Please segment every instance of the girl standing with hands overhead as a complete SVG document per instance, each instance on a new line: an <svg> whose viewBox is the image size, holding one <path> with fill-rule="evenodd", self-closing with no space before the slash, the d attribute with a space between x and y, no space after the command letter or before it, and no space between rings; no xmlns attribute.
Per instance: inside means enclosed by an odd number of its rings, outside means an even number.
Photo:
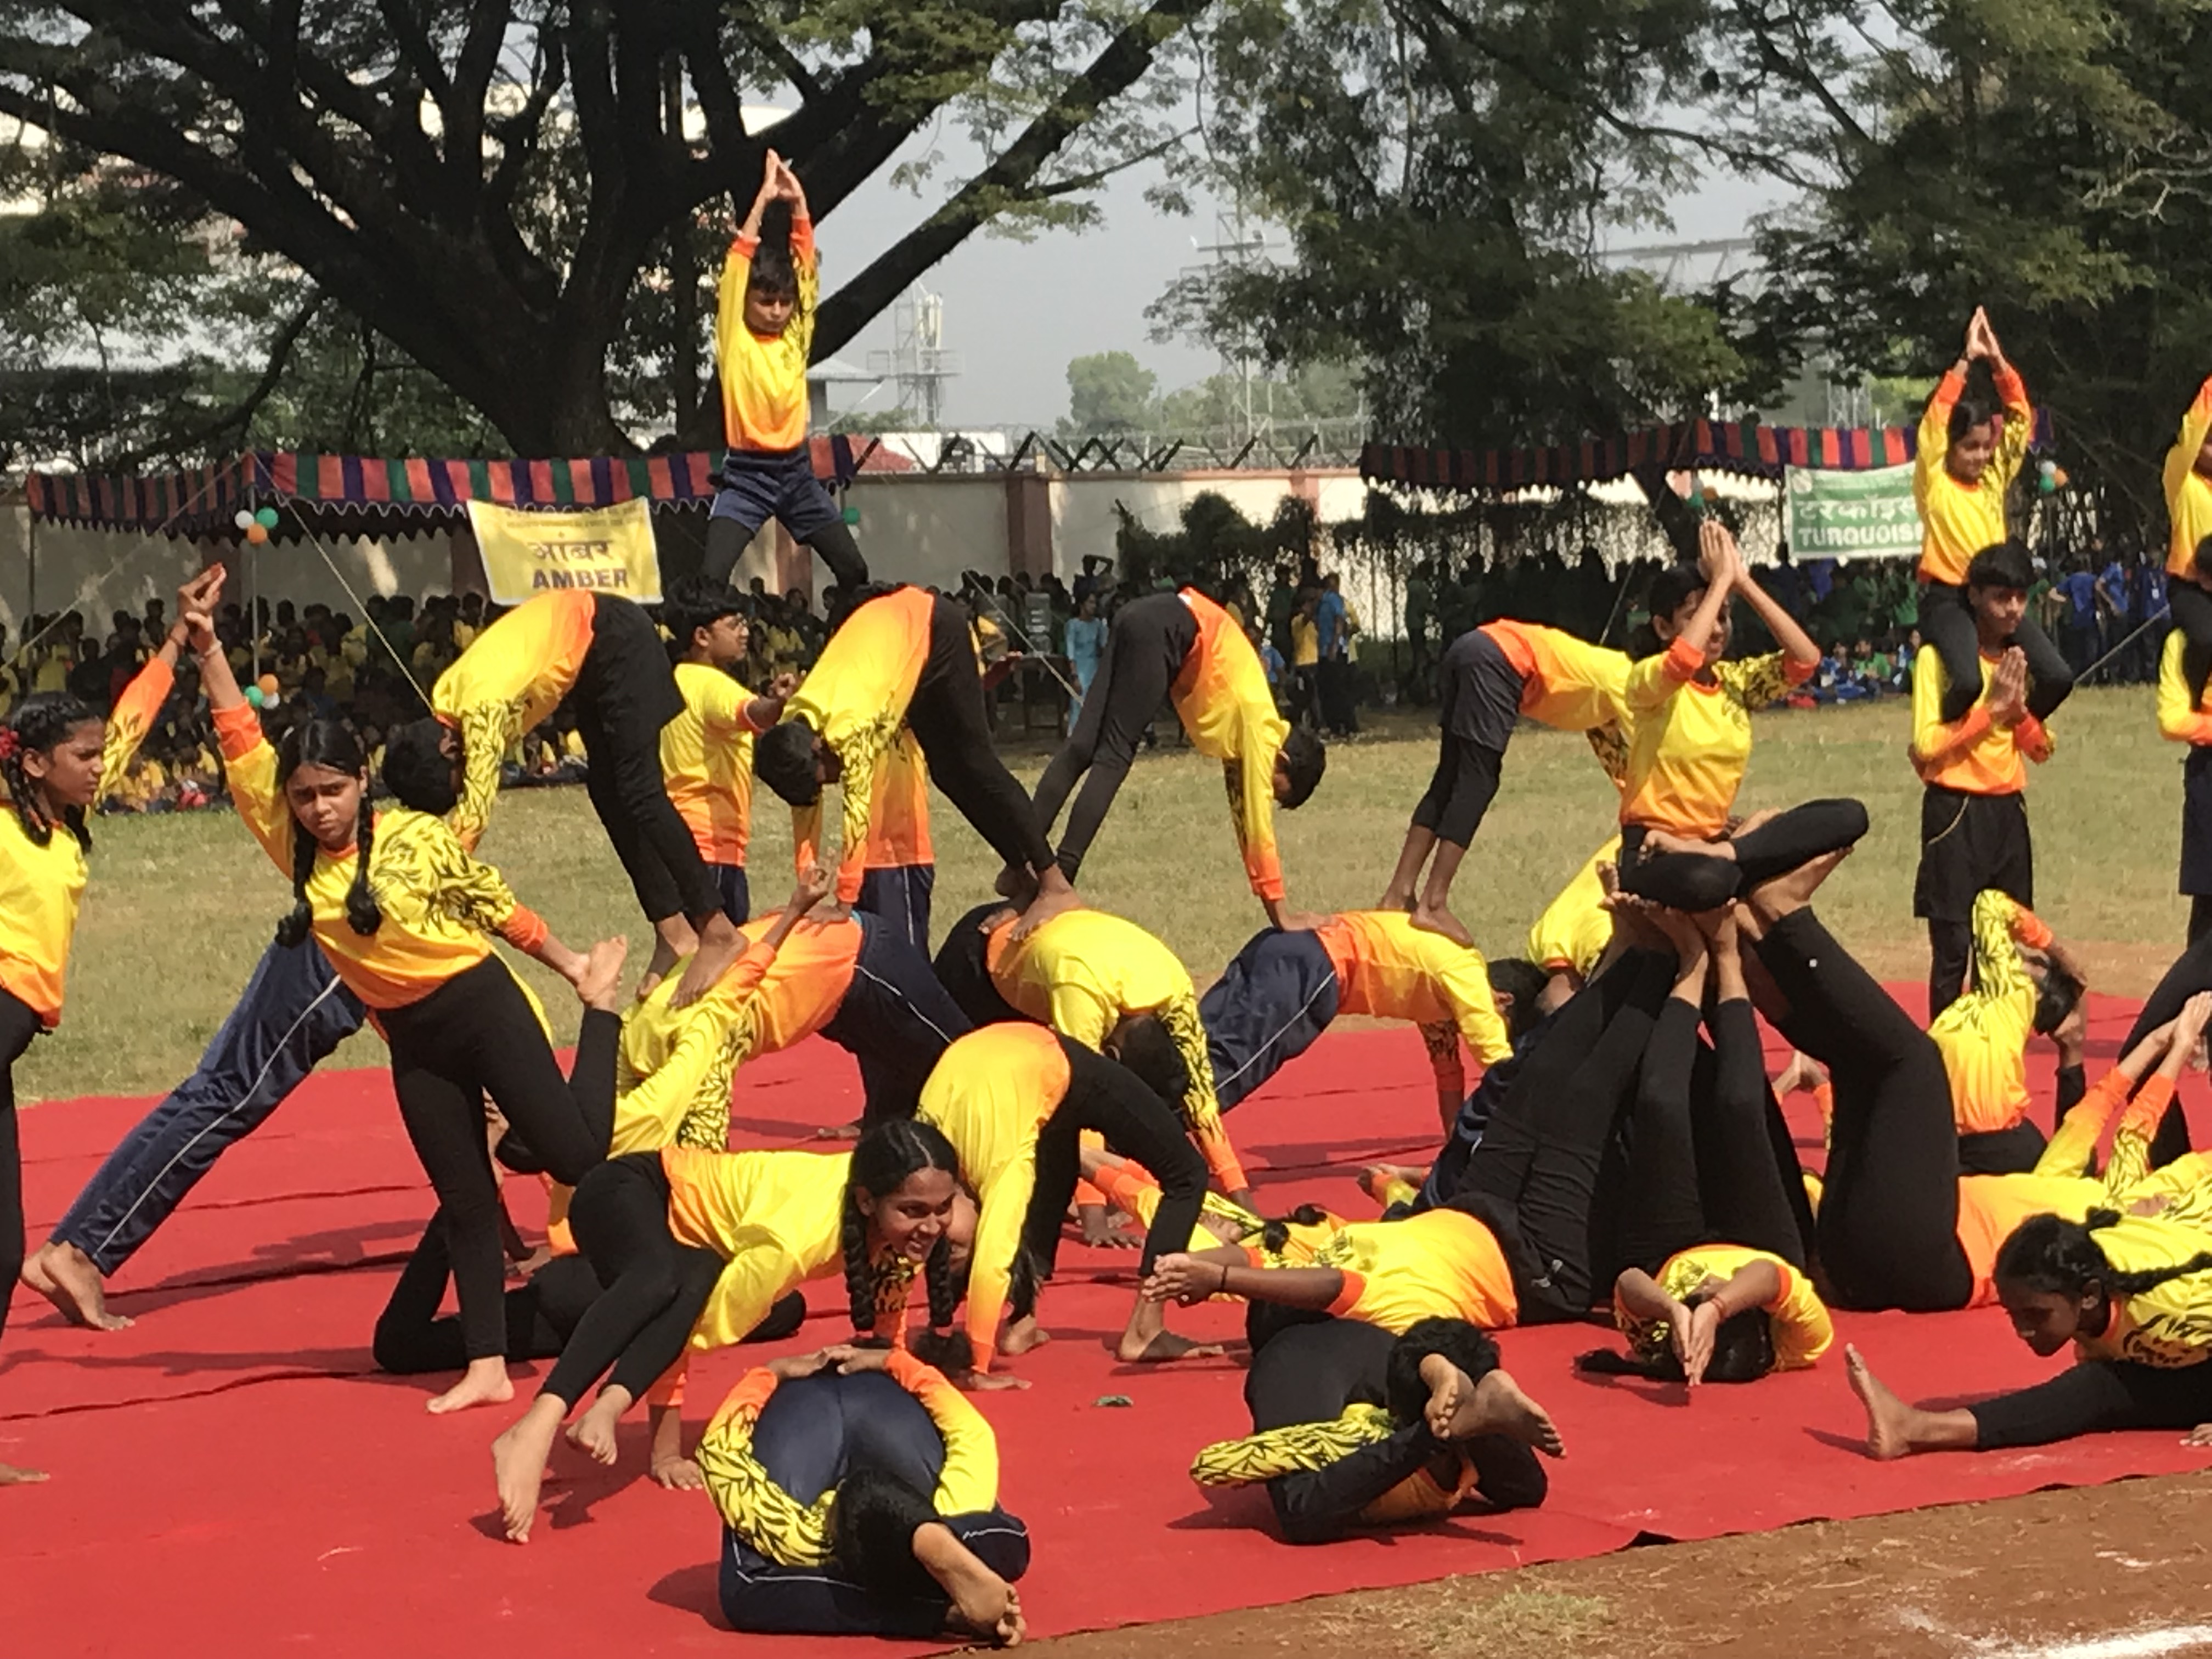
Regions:
<svg viewBox="0 0 2212 1659"><path fill-rule="evenodd" d="M400 805L380 815L372 812L364 753L351 726L331 720L307 720L272 748L238 686L211 625L221 571L196 593L185 616L240 816L294 886L295 905L278 933L294 942L311 933L343 981L373 1013L390 1045L393 1085L403 1121L440 1201L434 1224L446 1229L469 1365L461 1381L428 1403L434 1413L509 1398L499 1205L483 1128L486 1094L501 1108L533 1166L572 1186L604 1158L612 1123L612 1063L620 1030L613 996L626 946L616 939L582 954L568 947L428 809L456 800L458 762L386 766L384 778ZM573 1080L562 1077L538 1003L490 947L495 934L567 977L586 1005Z"/></svg>
<svg viewBox="0 0 2212 1659"><path fill-rule="evenodd" d="M1983 687L1976 622L1967 603L1967 568L1979 552L2008 541L2006 495L2026 456L2033 435L2033 413L2023 380L2007 360L1985 311L1978 307L1968 323L1961 356L1941 380L1926 408L1917 434L1913 490L1923 527L1923 548L1917 568L1921 593L1918 612L1923 637L1937 653L1948 681L1942 719L1956 721L1973 705ZM2024 653L2033 684L2027 705L2038 720L2046 718L2070 692L2074 678L2061 654L2032 617L2022 616L2013 641ZM2001 408L1968 392L1968 374L1976 361L1988 363Z"/></svg>
<svg viewBox="0 0 2212 1659"><path fill-rule="evenodd" d="M117 786L169 692L185 630L180 623L124 690L109 718L67 691L39 692L20 702L0 726L0 775L7 797L0 815L0 1329L5 1329L6 1299L23 1267L26 1241L12 1067L35 1036L59 1024L70 948L88 876L88 811ZM179 591L179 610L209 606L222 581L219 568L195 578ZM0 1486L41 1480L44 1474L0 1463Z"/></svg>

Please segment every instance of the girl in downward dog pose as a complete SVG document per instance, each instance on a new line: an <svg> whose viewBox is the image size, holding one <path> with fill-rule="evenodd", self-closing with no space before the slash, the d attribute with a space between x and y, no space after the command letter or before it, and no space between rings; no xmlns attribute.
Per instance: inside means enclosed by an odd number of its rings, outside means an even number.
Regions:
<svg viewBox="0 0 2212 1659"><path fill-rule="evenodd" d="M181 621L124 691L109 719L68 692L39 692L18 703L0 726L0 774L7 795L0 811L0 1329L4 1329L7 1298L24 1266L26 1237L12 1068L36 1036L58 1024L78 908L88 877L87 814L121 779L168 695L185 631ZM217 566L189 582L179 593L179 611L206 607L220 592L222 571ZM0 1486L44 1480L44 1474L0 1463Z"/></svg>
<svg viewBox="0 0 2212 1659"><path fill-rule="evenodd" d="M578 1244L605 1288L583 1316L529 1410L493 1443L495 1479L507 1537L527 1542L548 1459L564 1421L593 1382L606 1382L568 1438L602 1463L613 1463L619 1419L692 1348L703 1351L742 1341L785 1295L808 1280L842 1270L848 1284L854 1330L903 1343L904 1308L914 1277L927 1273L933 1323L949 1322L955 1304L950 1229L961 1196L958 1159L945 1139L925 1124L891 1119L868 1131L849 1154L710 1152L677 1146L612 1159L592 1171L575 1193L569 1216ZM696 1484L672 1470L662 1471L665 1485Z"/></svg>
<svg viewBox="0 0 2212 1659"><path fill-rule="evenodd" d="M532 1166L571 1186L603 1158L611 1128L613 1054L620 1028L612 1004L625 948L617 939L581 954L565 946L489 866L476 861L437 813L453 809L458 793L455 763L440 757L427 770L387 765L384 777L401 805L379 816L372 811L362 744L349 725L314 719L292 728L281 752L267 743L215 635L210 609L219 586L185 617L222 749L230 788L240 817L293 885L295 902L279 933L295 942L312 933L347 987L377 1016L390 1045L392 1079L402 1119L437 1195L470 1362L460 1382L428 1403L434 1413L510 1398L501 1212L483 1133L483 1097L496 1103ZM562 1075L538 1004L490 946L496 935L568 978L586 1006L573 1080Z"/></svg>

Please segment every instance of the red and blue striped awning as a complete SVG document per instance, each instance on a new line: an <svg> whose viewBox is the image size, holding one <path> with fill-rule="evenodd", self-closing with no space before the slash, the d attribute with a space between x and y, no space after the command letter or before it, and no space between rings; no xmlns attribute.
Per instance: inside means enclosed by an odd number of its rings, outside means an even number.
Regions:
<svg viewBox="0 0 2212 1659"><path fill-rule="evenodd" d="M33 471L25 480L25 497L34 517L52 522L187 537L234 534L234 516L242 510L272 505L302 514L458 517L471 501L547 508L605 506L642 497L659 511L702 507L712 501L719 451L565 459L427 459L257 452L204 468L143 477ZM857 470L849 439L841 436L811 440L813 469L819 477L842 482ZM878 449L867 457L871 471L892 462Z"/></svg>
<svg viewBox="0 0 2212 1659"><path fill-rule="evenodd" d="M1492 450L1370 443L1362 449L1361 472L1369 480L1425 488L1471 490L1501 490L1610 481L1656 464L1672 471L1712 469L1779 479L1786 467L1863 471L1910 462L1917 451L1917 431L1911 428L1773 427L1755 420L1729 422L1702 419L1557 446ZM2044 435L2045 418L2039 411L2039 436Z"/></svg>

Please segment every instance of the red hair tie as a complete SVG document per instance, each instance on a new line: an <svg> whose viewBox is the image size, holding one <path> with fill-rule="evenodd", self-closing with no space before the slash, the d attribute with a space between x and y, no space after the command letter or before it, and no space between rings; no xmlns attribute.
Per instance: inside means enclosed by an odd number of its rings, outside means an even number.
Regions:
<svg viewBox="0 0 2212 1659"><path fill-rule="evenodd" d="M21 742L18 732L11 726L0 726L0 762L3 762L15 757L20 749Z"/></svg>

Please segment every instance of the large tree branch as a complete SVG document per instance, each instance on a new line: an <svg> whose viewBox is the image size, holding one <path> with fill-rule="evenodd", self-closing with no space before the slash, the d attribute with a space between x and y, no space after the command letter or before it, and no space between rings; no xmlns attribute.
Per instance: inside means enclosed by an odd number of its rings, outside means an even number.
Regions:
<svg viewBox="0 0 2212 1659"><path fill-rule="evenodd" d="M1124 27L1004 152L921 226L878 258L823 304L817 315L813 349L817 358L838 349L915 278L945 257L999 211L1009 195L1027 190L1054 154L1107 103L1133 85L1150 69L1160 47L1202 12L1207 0L1160 0Z"/></svg>
<svg viewBox="0 0 2212 1659"><path fill-rule="evenodd" d="M158 453L187 456L211 440L235 428L242 434L282 380L296 344L325 301L325 296L319 290L311 292L286 320L270 344L262 375L241 399L204 422L165 438L161 445L144 447L125 453L110 463L116 470L130 472Z"/></svg>

